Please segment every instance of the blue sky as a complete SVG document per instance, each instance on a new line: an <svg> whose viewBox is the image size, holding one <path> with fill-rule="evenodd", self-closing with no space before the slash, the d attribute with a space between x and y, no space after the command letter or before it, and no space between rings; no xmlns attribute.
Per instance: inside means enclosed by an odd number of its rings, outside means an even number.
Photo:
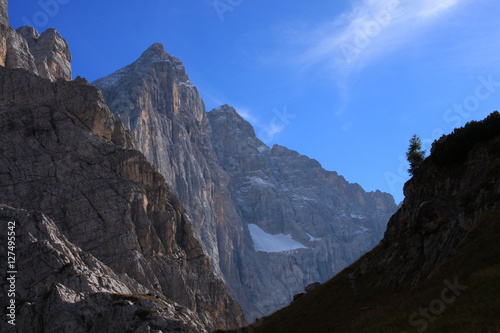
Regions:
<svg viewBox="0 0 500 333"><path fill-rule="evenodd" d="M233 106L255 126L257 135L268 145L280 144L316 159L327 169L336 171L351 182L356 182L369 191L378 189L392 193L398 202L403 198L402 187L407 178L405 155L410 137L415 133L421 136L428 148L433 139L471 120L481 119L494 110L500 109L500 70L498 52L500 48L500 4L493 0L370 0L336 1L314 0L305 1L221 0L85 0L10 0L9 7L11 25L16 28L29 23L41 32L53 26L68 40L73 56L73 73L92 81L131 63L154 42L161 42L167 51L183 61L191 80L199 89L208 110L226 103Z"/></svg>

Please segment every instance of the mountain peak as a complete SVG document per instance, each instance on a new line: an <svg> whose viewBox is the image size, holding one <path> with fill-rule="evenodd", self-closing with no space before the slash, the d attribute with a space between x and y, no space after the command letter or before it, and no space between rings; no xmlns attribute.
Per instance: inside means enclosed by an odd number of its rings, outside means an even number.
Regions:
<svg viewBox="0 0 500 333"><path fill-rule="evenodd" d="M219 113L234 114L238 114L235 108L227 104L224 104L210 111L210 112Z"/></svg>
<svg viewBox="0 0 500 333"><path fill-rule="evenodd" d="M228 118L234 121L245 123L248 123L237 111L235 108L227 104L225 104L213 109L208 113L212 116L220 117L221 118Z"/></svg>
<svg viewBox="0 0 500 333"><path fill-rule="evenodd" d="M188 86L192 86L186 74L184 65L179 59L171 55L165 51L164 46L160 43L154 43L147 49L146 49L136 61L130 65L120 69L109 75L92 82L92 85L96 86L102 90L105 90L115 86L123 80L130 80L131 73L141 73L150 77L157 77L157 79L165 79L167 76L158 73L165 73L171 70L175 73L176 80ZM155 66L155 63L165 63L160 67Z"/></svg>
<svg viewBox="0 0 500 333"><path fill-rule="evenodd" d="M25 26L15 30L9 25L9 21L6 0L0 0L0 40L4 41L0 44L0 65L7 68L12 69L22 68L32 73L53 81L60 79L67 80L71 80L72 78L70 63L72 59L67 42L55 29L48 29L40 35L33 27Z"/></svg>
<svg viewBox="0 0 500 333"><path fill-rule="evenodd" d="M155 43L152 45L145 51L143 53L140 57L139 60L154 61L159 61L168 60L168 55L165 50L163 45L160 43Z"/></svg>

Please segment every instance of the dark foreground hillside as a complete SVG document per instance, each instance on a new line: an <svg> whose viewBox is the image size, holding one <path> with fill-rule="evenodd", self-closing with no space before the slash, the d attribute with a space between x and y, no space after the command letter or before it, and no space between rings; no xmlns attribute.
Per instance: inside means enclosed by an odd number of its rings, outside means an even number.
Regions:
<svg viewBox="0 0 500 333"><path fill-rule="evenodd" d="M389 333L418 332L489 333L500 332L500 114L496 112L481 122L473 122L436 142L432 153L405 186L405 199L399 211L391 218L384 238L378 246L325 284L294 302L289 306L243 330L247 332L298 332L352 332Z"/></svg>

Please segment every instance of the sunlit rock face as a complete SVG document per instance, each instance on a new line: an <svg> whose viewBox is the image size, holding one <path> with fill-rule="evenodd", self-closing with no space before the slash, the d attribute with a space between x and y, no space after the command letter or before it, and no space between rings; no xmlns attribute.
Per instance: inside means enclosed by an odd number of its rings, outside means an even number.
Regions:
<svg viewBox="0 0 500 333"><path fill-rule="evenodd" d="M181 61L165 52L161 44L154 44L134 63L92 83L101 89L109 107L131 132L138 147L166 179L185 207L194 224L196 232L210 258L213 267L227 283L230 292L242 306L249 320L269 313L289 303L295 294L312 282L324 281L369 250L381 239L389 217L397 209L392 196L379 192L366 193L359 185L349 183L336 173L324 170L318 162L281 146L268 147L256 137L253 128L232 107L225 105L207 113L197 90L190 82Z"/></svg>
<svg viewBox="0 0 500 333"><path fill-rule="evenodd" d="M27 26L15 30L9 25L8 8L7 0L0 0L0 66L13 69L21 68L47 79L54 81L58 79L71 80L71 56L67 42L55 29L48 29L40 35L34 28Z"/></svg>
<svg viewBox="0 0 500 333"><path fill-rule="evenodd" d="M25 26L16 30L26 41L35 63L38 75L49 80L54 81L58 79L71 80L72 76L71 62L72 58L67 41L54 29L48 29L40 35L35 29L29 26Z"/></svg>
<svg viewBox="0 0 500 333"><path fill-rule="evenodd" d="M0 210L0 232L5 235L12 226L17 234L16 252L22 260L18 260L16 279L18 313L12 326L9 322L13 317L2 316L0 327L1 332L11 332L14 327L20 332L47 332L51 333L68 332L137 332L160 328L164 331L207 332L206 328L195 313L189 309L164 298L145 294L138 294L138 286L123 276L117 275L114 270L67 239L52 220L42 213L3 206ZM138 318L139 309L150 309L152 314ZM8 308L9 298L4 296L1 300L2 308ZM13 275L1 271L2 281Z"/></svg>

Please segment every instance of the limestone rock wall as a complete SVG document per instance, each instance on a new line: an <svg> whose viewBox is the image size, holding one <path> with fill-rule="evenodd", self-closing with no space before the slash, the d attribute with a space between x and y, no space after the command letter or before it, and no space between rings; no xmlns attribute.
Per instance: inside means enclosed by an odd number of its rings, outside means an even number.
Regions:
<svg viewBox="0 0 500 333"><path fill-rule="evenodd" d="M54 81L58 79L71 80L72 78L72 71L70 63L72 58L67 41L54 29L48 29L40 35L35 29L29 26L25 26L16 30L27 42L29 47L29 51L33 56L38 74L42 77Z"/></svg>
<svg viewBox="0 0 500 333"><path fill-rule="evenodd" d="M12 332L15 326L16 332L95 332L133 332L148 331L154 328L169 331L207 332L195 313L181 305L170 302L163 298L145 294L138 294L139 287L133 280L118 276L115 272L89 253L83 251L67 239L49 217L41 213L2 206L0 210L0 233L6 236L10 226L14 228L16 234L15 251L17 255L16 298L18 310L14 327L7 322L13 319L2 312L0 326L1 332ZM7 292L11 287L6 277L13 275L5 273L5 264L0 272L2 296L1 301L2 308L7 309L10 298ZM6 238L1 238L0 243L3 253L7 250ZM148 316L140 316L140 308L151 310Z"/></svg>
<svg viewBox="0 0 500 333"><path fill-rule="evenodd" d="M0 3L0 66L13 69L21 68L55 82L57 79L72 80L72 71L70 63L72 59L68 44L55 29L48 29L40 35L33 27L25 26L15 30L10 27L7 12L7 0L2 0Z"/></svg>

